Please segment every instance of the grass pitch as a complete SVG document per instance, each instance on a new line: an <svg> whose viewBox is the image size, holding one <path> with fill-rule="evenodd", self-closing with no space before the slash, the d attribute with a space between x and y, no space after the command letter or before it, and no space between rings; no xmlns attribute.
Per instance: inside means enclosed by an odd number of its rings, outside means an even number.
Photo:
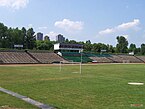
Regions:
<svg viewBox="0 0 145 109"><path fill-rule="evenodd" d="M79 66L71 65L63 66L61 73L59 70L59 66L53 65L55 66L0 66L0 86L7 89L12 91L29 97L45 104L49 104L60 109L132 109L136 108L143 109L145 108L145 86L136 86L128 85L128 82L145 82L145 65L143 64L106 64L102 65L82 65L82 74L76 73L71 73L75 71L79 73ZM16 108L31 109L37 109L37 108L18 99L10 96L1 92L0 93L0 107L6 105L10 107ZM141 104L141 107L134 107L133 108L134 104ZM139 105L134 105L137 106Z"/></svg>

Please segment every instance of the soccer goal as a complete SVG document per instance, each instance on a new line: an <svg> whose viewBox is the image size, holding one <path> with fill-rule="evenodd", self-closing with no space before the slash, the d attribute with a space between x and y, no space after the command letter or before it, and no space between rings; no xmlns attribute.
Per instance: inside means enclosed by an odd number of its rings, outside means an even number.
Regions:
<svg viewBox="0 0 145 109"><path fill-rule="evenodd" d="M60 61L59 68L59 72L65 72L76 73L80 73L81 75L82 71L82 63L80 62L73 62L73 60L72 60L68 62L66 61Z"/></svg>
<svg viewBox="0 0 145 109"><path fill-rule="evenodd" d="M123 63L130 63L130 61L128 60L123 60Z"/></svg>

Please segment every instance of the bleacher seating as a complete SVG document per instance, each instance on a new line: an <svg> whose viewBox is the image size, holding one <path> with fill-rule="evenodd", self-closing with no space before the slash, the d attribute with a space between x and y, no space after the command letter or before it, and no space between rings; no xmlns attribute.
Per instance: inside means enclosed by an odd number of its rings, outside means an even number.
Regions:
<svg viewBox="0 0 145 109"><path fill-rule="evenodd" d="M87 56L95 62L100 63L112 63L113 61L107 57L112 57L108 54L101 54L89 53L85 53Z"/></svg>
<svg viewBox="0 0 145 109"><path fill-rule="evenodd" d="M90 56L88 57L99 63L142 63L144 62L140 59L134 56L130 55L116 55L102 54L94 54L88 53L85 55ZM144 61L145 63L145 59L144 57Z"/></svg>
<svg viewBox="0 0 145 109"><path fill-rule="evenodd" d="M99 57L95 56L97 57L90 57L91 59L99 63L112 63L113 61L105 57Z"/></svg>
<svg viewBox="0 0 145 109"><path fill-rule="evenodd" d="M1 61L0 59L0 64L3 63L2 59Z"/></svg>
<svg viewBox="0 0 145 109"><path fill-rule="evenodd" d="M80 58L81 54L77 52L76 52L61 52L62 56L79 56ZM82 55L84 56L83 52Z"/></svg>
<svg viewBox="0 0 145 109"><path fill-rule="evenodd" d="M113 60L114 63L123 63L124 58L123 60L123 58L118 56L119 55L111 55L111 57L107 57L112 60Z"/></svg>
<svg viewBox="0 0 145 109"><path fill-rule="evenodd" d="M114 62L119 63L142 63L142 61L134 56L132 55L111 55L113 56L108 58L112 59Z"/></svg>
<svg viewBox="0 0 145 109"><path fill-rule="evenodd" d="M86 53L84 54L88 57L95 57L96 55L92 53Z"/></svg>
<svg viewBox="0 0 145 109"><path fill-rule="evenodd" d="M22 51L21 52L19 51L20 52L16 51L0 51L0 57L1 63L10 64L17 64L22 63L20 64L24 63L22 64L33 63L38 63L38 62L29 56L26 52Z"/></svg>
<svg viewBox="0 0 145 109"><path fill-rule="evenodd" d="M122 60L126 60L127 62L127 60L131 63L142 63L142 61L141 61L134 56L130 55L118 55L124 59Z"/></svg>
<svg viewBox="0 0 145 109"><path fill-rule="evenodd" d="M145 56L136 56L136 58L137 58L141 61L145 63Z"/></svg>
<svg viewBox="0 0 145 109"><path fill-rule="evenodd" d="M43 64L56 62L65 61L67 60L65 60L61 57L56 54L57 53L49 52L29 52L30 54L38 60L39 60L39 62L43 63Z"/></svg>
<svg viewBox="0 0 145 109"><path fill-rule="evenodd" d="M80 62L82 61L84 63L92 62L105 63L145 63L145 56L141 56L125 55L115 55L103 54L85 53L81 53L83 54L76 52L62 52L62 56L60 56L57 54L52 52L44 51L11 51L2 51L1 49L0 54L0 64L36 64L40 63L43 64L59 62L61 61L65 62L71 61L76 62Z"/></svg>
<svg viewBox="0 0 145 109"><path fill-rule="evenodd" d="M83 63L92 62L92 59L88 58L83 52L82 54L77 52L62 52L62 56L66 59L70 61L77 62L81 62L81 54L82 56L82 61Z"/></svg>
<svg viewBox="0 0 145 109"><path fill-rule="evenodd" d="M86 56L91 57L111 57L111 55L109 54L101 54L89 53L85 53Z"/></svg>
<svg viewBox="0 0 145 109"><path fill-rule="evenodd" d="M70 61L77 62L81 62L81 57L75 56L63 56L64 58ZM82 61L83 63L92 62L92 60L87 57L82 56Z"/></svg>

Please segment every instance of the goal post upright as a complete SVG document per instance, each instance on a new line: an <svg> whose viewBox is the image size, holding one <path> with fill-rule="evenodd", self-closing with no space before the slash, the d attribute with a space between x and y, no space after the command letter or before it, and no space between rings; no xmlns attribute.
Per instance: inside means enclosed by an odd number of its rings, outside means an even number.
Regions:
<svg viewBox="0 0 145 109"><path fill-rule="evenodd" d="M62 68L61 62L63 61L60 61L59 68L59 72L61 72Z"/></svg>
<svg viewBox="0 0 145 109"><path fill-rule="evenodd" d="M80 73L81 75L82 71L82 63L80 62L74 62L71 60L70 62L62 61L60 61L59 66L59 70L58 68L59 72L62 72L63 68L64 67L66 66L64 65L69 65L74 66L72 65L78 66L78 69L77 73ZM73 73L74 73L74 72L73 71ZM77 72L75 72L75 73L76 73Z"/></svg>
<svg viewBox="0 0 145 109"><path fill-rule="evenodd" d="M82 63L80 63L80 74L82 74Z"/></svg>
<svg viewBox="0 0 145 109"><path fill-rule="evenodd" d="M80 74L82 74L82 55L83 49L81 49L80 52L81 55L80 60Z"/></svg>

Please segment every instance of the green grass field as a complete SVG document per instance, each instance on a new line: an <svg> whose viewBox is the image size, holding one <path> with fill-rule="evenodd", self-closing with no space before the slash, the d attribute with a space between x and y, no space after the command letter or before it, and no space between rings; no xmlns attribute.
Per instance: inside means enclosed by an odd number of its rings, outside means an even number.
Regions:
<svg viewBox="0 0 145 109"><path fill-rule="evenodd" d="M53 65L55 66L16 66L18 67L10 66L0 66L0 86L7 89L29 97L45 104L49 104L60 109L145 109L145 86L138 86L128 85L128 82L145 82L145 64L106 64L102 65L82 65L82 74L76 73L71 72L79 72L79 66L72 65L68 66L63 66L61 72L59 72L59 66ZM0 92L0 107L3 106L8 105L9 107L25 109L37 109L37 108L16 98L6 94ZM131 104L142 104L142 107L132 107Z"/></svg>

